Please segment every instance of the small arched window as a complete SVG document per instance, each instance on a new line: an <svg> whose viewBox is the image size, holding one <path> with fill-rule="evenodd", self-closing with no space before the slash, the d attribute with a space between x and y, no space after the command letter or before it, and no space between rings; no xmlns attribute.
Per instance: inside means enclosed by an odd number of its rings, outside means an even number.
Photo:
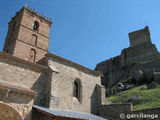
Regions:
<svg viewBox="0 0 160 120"><path fill-rule="evenodd" d="M80 103L82 100L82 88L81 81L78 79L77 78L74 82L73 95L73 97L77 98Z"/></svg>
<svg viewBox="0 0 160 120"><path fill-rule="evenodd" d="M39 29L39 23L40 22L36 21L34 23L33 29L38 31Z"/></svg>
<svg viewBox="0 0 160 120"><path fill-rule="evenodd" d="M34 34L32 35L31 44L36 46L37 44L37 36Z"/></svg>
<svg viewBox="0 0 160 120"><path fill-rule="evenodd" d="M35 49L31 49L30 51L29 60L31 62L35 62L36 54L36 50Z"/></svg>

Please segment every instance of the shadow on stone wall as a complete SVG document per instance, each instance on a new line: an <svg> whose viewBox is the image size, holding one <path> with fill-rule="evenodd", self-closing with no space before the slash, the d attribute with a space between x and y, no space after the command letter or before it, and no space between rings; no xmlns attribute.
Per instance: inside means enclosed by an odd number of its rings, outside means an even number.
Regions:
<svg viewBox="0 0 160 120"><path fill-rule="evenodd" d="M96 85L91 96L91 113L93 114L97 114L98 105L97 104L97 97L96 99L97 95L97 88Z"/></svg>
<svg viewBox="0 0 160 120"><path fill-rule="evenodd" d="M105 104L106 100L105 95L105 87L101 85L97 84L96 84L92 94L91 97L91 113L94 114L98 115L99 114L99 110L101 106Z"/></svg>
<svg viewBox="0 0 160 120"><path fill-rule="evenodd" d="M38 79L33 85L31 88L33 90L38 93L37 94L37 95L34 101L34 105L44 106L45 108L46 104L46 83L47 79L45 75L42 73Z"/></svg>

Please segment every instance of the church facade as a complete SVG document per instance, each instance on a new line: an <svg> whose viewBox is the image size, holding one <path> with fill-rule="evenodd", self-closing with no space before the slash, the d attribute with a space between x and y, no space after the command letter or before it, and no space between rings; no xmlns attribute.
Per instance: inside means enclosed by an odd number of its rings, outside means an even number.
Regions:
<svg viewBox="0 0 160 120"><path fill-rule="evenodd" d="M40 15L33 10L27 7L23 7L11 20L9 23L8 30L3 50L0 54L0 118L7 120L30 120L32 115L32 119L36 120L59 119L77 119L87 119L86 115L89 117L93 117L96 119L104 119L99 117L93 116L89 116L92 114L97 114L100 108L105 102L105 88L101 84L101 80L102 74L98 72L85 67L56 55L48 52L49 42L49 37L50 29L52 22L48 19ZM60 110L76 112L76 114L81 113L85 113L85 117L81 118L74 116L61 115L56 115L57 111L53 113L51 118L39 114L46 112L48 110ZM52 114L48 112L47 115ZM46 111L43 109L47 109ZM41 116L41 118L37 117Z"/></svg>

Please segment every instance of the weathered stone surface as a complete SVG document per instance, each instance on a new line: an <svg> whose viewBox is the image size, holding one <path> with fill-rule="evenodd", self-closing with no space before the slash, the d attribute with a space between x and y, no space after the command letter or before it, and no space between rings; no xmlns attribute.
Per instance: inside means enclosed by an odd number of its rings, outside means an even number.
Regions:
<svg viewBox="0 0 160 120"><path fill-rule="evenodd" d="M30 56L30 50L33 49L36 51L36 55L35 60L36 62L43 58L48 51L49 43L49 35L51 22L41 17L37 16L36 12L35 15L30 9L23 7L9 23L9 27L7 36L5 41L5 45L4 46L3 51L13 55L22 59L29 60ZM37 31L33 29L34 23L36 20L39 24L39 27ZM37 41L34 46L32 43L32 35L35 35L37 39ZM14 27L14 31L13 29Z"/></svg>
<svg viewBox="0 0 160 120"><path fill-rule="evenodd" d="M128 84L127 86L126 84L125 90L128 90L132 88L133 86L134 88L134 84Z"/></svg>
<svg viewBox="0 0 160 120"><path fill-rule="evenodd" d="M139 83L144 80L144 75L142 74L144 74L142 70L138 70L134 72L133 77L137 84L138 83Z"/></svg>
<svg viewBox="0 0 160 120"><path fill-rule="evenodd" d="M146 90L147 88L143 86L142 88L141 86L141 90Z"/></svg>
<svg viewBox="0 0 160 120"><path fill-rule="evenodd" d="M122 120L120 118L120 114L124 113L125 114L130 113L132 109L132 104L110 104L108 105L104 105L100 108L102 109L99 109L99 115L110 120Z"/></svg>
<svg viewBox="0 0 160 120"><path fill-rule="evenodd" d="M147 83L150 83L155 80L154 76L154 72L155 70L151 68L147 68L149 69L145 69L144 72L144 78Z"/></svg>
<svg viewBox="0 0 160 120"><path fill-rule="evenodd" d="M154 77L155 83L156 81L159 85L160 83L160 72L154 72Z"/></svg>
<svg viewBox="0 0 160 120"><path fill-rule="evenodd" d="M1 110L0 115L0 120L22 120L22 118L20 114L13 108L10 106L9 105L0 103L0 112Z"/></svg>
<svg viewBox="0 0 160 120"><path fill-rule="evenodd" d="M129 33L130 47L134 47L140 44L147 42L151 42L149 28L150 27L146 26L145 29L143 29L133 32Z"/></svg>
<svg viewBox="0 0 160 120"><path fill-rule="evenodd" d="M106 101L106 105L114 104L112 102L108 101Z"/></svg>
<svg viewBox="0 0 160 120"><path fill-rule="evenodd" d="M142 102L142 98L139 96L130 96L132 97L128 97L123 103L132 103L134 105L141 104Z"/></svg>
<svg viewBox="0 0 160 120"><path fill-rule="evenodd" d="M160 107L151 108L138 110L134 110L132 109L132 105L130 104L111 104L109 105L103 105L101 109L99 111L99 115L103 117L108 118L110 120L122 120L122 118L119 118L121 117L119 116L124 117L123 120L129 120L126 117L127 114L133 115L135 114L139 115L141 114L146 115L144 114L148 115L147 114L151 115L155 115L155 118L153 119L159 120L160 118ZM144 120L144 118L135 118L132 120ZM154 118L148 118L149 120ZM124 115L126 116L121 116Z"/></svg>
<svg viewBox="0 0 160 120"><path fill-rule="evenodd" d="M158 87L158 84L154 81L149 84L147 84L147 89L153 89Z"/></svg>
<svg viewBox="0 0 160 120"><path fill-rule="evenodd" d="M38 104L43 106L45 104L44 99L46 85L45 87L46 80L46 78L44 74L44 73L36 69L38 69L37 67L35 70L34 66L20 63L18 61L14 61L6 57L7 58L2 57L4 58L0 58L0 81L10 84L11 84L24 87L25 88L31 89L37 92L38 93L36 98L35 99L34 103L38 105Z"/></svg>
<svg viewBox="0 0 160 120"><path fill-rule="evenodd" d="M146 28L144 29L130 33L129 35L130 39L130 47L126 48L122 50L121 55L117 56L97 64L95 70L102 72L104 76L103 76L101 80L103 85L107 88L111 88L120 82L123 82L129 78L133 78L134 85L135 84L149 83L156 79L154 73L155 71L160 73L160 66L159 68L160 62L160 55L156 48L154 44L151 43L149 29L148 27L144 27ZM157 81L160 77L159 78L157 74L156 80L157 78Z"/></svg>
<svg viewBox="0 0 160 120"><path fill-rule="evenodd" d="M4 83L0 83L0 115L0 119L3 118L3 120L30 120L31 116L31 111L33 103L34 98L36 94L32 91L29 89L24 88L20 86L17 86L9 84ZM4 119L7 117L8 117L8 119Z"/></svg>
<svg viewBox="0 0 160 120"><path fill-rule="evenodd" d="M96 85L101 85L100 75L95 75L89 71L88 72L82 70L74 64L76 63L71 62L60 57L58 57L52 54L53 55L48 56L48 59L45 60L47 60L49 65L55 66L58 72L53 71L50 75L50 90L50 97L50 104L49 108L52 109L60 109L76 111L80 112L95 113L97 112L98 106L102 103L98 103L99 100L101 96L97 95L97 90L98 92ZM77 98L73 97L74 80L79 79L81 82L82 93L81 94L81 103L80 100L79 102ZM85 68L84 68L82 69L87 69ZM106 92L102 93L105 94L105 93Z"/></svg>
<svg viewBox="0 0 160 120"><path fill-rule="evenodd" d="M118 91L122 91L124 88L125 87L123 83L118 83Z"/></svg>

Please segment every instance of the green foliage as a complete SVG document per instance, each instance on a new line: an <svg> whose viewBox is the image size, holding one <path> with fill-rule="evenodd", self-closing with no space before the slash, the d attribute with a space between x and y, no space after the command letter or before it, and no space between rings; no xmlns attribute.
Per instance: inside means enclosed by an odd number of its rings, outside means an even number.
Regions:
<svg viewBox="0 0 160 120"><path fill-rule="evenodd" d="M159 84L158 88L147 90L141 90L142 87L146 87L146 85L141 85L143 86L139 86L126 91L121 92L114 95L108 98L107 97L107 101L110 101L114 103L124 103L122 102L126 100L125 99L131 96L141 96L143 103L138 105L133 106L134 109L139 109L150 108L160 106L160 86Z"/></svg>

